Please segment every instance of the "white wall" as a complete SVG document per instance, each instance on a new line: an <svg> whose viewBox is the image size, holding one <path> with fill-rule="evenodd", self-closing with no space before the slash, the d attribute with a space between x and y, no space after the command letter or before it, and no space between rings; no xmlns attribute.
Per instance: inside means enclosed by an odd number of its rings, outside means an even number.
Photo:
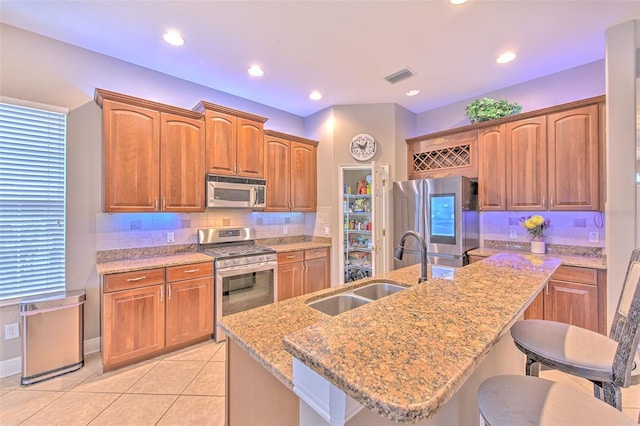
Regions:
<svg viewBox="0 0 640 426"><path fill-rule="evenodd" d="M611 324L623 283L631 251L640 244L640 241L635 241L636 229L639 225L635 186L636 162L636 83L638 76L636 65L637 48L640 47L640 30L638 22L634 20L610 28L605 32L606 50L606 79L607 101L606 106L607 126L606 131L608 164L606 173L607 197L606 201L607 259L608 264L607 277L608 324Z"/></svg>
<svg viewBox="0 0 640 426"><path fill-rule="evenodd" d="M421 135L471 124L469 120L465 115L465 107L475 99L485 97L497 99L507 99L512 102L516 102L523 106L523 112L531 111L605 94L605 68L604 59L578 67L566 70L543 77L464 100L444 107L418 114L417 119L417 135Z"/></svg>

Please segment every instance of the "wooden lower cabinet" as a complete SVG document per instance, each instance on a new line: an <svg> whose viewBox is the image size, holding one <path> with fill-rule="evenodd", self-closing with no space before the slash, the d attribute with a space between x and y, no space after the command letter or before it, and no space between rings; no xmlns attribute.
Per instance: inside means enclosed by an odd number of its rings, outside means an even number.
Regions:
<svg viewBox="0 0 640 426"><path fill-rule="evenodd" d="M203 264L180 266L167 268L166 325L166 344L168 348L203 337L210 336L213 332L213 262L208 262ZM180 275L176 281L170 281L174 275Z"/></svg>
<svg viewBox="0 0 640 426"><path fill-rule="evenodd" d="M163 349L165 345L165 331L164 284L103 294L102 347L103 366L105 371L138 361Z"/></svg>
<svg viewBox="0 0 640 426"><path fill-rule="evenodd" d="M547 285L527 309L524 314L524 319L542 319L556 321L578 326L607 335L606 324L606 271L588 268L569 266L560 266L552 276ZM482 260L485 257L469 256L470 263Z"/></svg>
<svg viewBox="0 0 640 426"><path fill-rule="evenodd" d="M278 292L277 297L278 301L284 300L330 287L330 261L329 248L317 248L291 252L281 253L278 256Z"/></svg>
<svg viewBox="0 0 640 426"><path fill-rule="evenodd" d="M102 314L101 327L103 371L107 371L127 365L200 341L210 338L213 331L213 262L196 264L112 274L103 276L102 291Z"/></svg>

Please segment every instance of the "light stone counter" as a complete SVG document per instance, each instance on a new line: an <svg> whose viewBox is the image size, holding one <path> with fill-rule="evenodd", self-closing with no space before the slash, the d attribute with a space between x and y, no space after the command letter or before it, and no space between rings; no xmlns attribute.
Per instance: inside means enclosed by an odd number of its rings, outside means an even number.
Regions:
<svg viewBox="0 0 640 426"><path fill-rule="evenodd" d="M562 259L563 265L605 270L607 269L606 262L606 258L602 257L595 257L575 255L565 254L558 254L555 253L546 255ZM505 252L519 254L529 254L526 252L492 248L479 248L468 251L468 254L472 256L484 257L488 257L496 254Z"/></svg>
<svg viewBox="0 0 640 426"><path fill-rule="evenodd" d="M273 249L278 253L280 253L310 249L331 247L331 243L317 242L295 242L297 243L281 244L272 244L266 245Z"/></svg>
<svg viewBox="0 0 640 426"><path fill-rule="evenodd" d="M102 275L125 272L164 267L183 265L204 262L213 262L213 258L205 254L197 252L189 252L185 253L139 258L124 259L98 263L96 265L98 274Z"/></svg>
<svg viewBox="0 0 640 426"><path fill-rule="evenodd" d="M429 419L452 397L531 302L561 263L560 259L544 256L503 253L457 270L453 280L433 279L417 286L421 265L415 265L346 286L326 290L222 318L222 327L230 338L291 390L293 386L291 354L316 373L364 406L390 420L404 422L414 422ZM334 317L330 317L307 306L306 302L380 280L393 281L413 287Z"/></svg>

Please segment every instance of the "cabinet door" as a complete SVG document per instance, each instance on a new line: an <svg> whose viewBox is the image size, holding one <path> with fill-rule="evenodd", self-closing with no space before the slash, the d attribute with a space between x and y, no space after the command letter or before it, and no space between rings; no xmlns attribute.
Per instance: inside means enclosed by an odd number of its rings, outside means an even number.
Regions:
<svg viewBox="0 0 640 426"><path fill-rule="evenodd" d="M235 116L214 111L207 110L205 113L206 127L206 171L211 174L226 175L235 175L236 171L236 162L237 120Z"/></svg>
<svg viewBox="0 0 640 426"><path fill-rule="evenodd" d="M598 315L597 286L573 282L561 281L551 279L549 282L549 295L545 294L544 309L545 315L544 319L562 322L578 326L598 332Z"/></svg>
<svg viewBox="0 0 640 426"><path fill-rule="evenodd" d="M549 171L549 210L597 210L599 206L599 170L598 105L594 105L548 115L548 149Z"/></svg>
<svg viewBox="0 0 640 426"><path fill-rule="evenodd" d="M258 122L242 118L237 118L237 167L236 174L239 176L255 178L264 178L264 149L263 124Z"/></svg>
<svg viewBox="0 0 640 426"><path fill-rule="evenodd" d="M547 145L546 116L527 119L505 124L506 149L507 157L507 210L547 210Z"/></svg>
<svg viewBox="0 0 640 426"><path fill-rule="evenodd" d="M164 284L135 289L112 292L103 294L102 343L103 366L107 369L123 363L134 361L164 348L165 320Z"/></svg>
<svg viewBox="0 0 640 426"><path fill-rule="evenodd" d="M480 130L478 134L478 148L479 152L478 171L478 187L479 209L487 211L496 210L506 210L506 175L505 171L506 157L506 150L504 132L504 125L502 125Z"/></svg>
<svg viewBox="0 0 640 426"><path fill-rule="evenodd" d="M303 270L304 262L291 262L293 263L278 264L278 293L277 295L278 301L284 300L304 294L303 293Z"/></svg>
<svg viewBox="0 0 640 426"><path fill-rule="evenodd" d="M182 281L167 283L166 322L166 346L168 347L209 335L213 334L213 276Z"/></svg>
<svg viewBox="0 0 640 426"><path fill-rule="evenodd" d="M328 257L323 257L305 261L304 280L304 294L310 293L330 287L330 261Z"/></svg>
<svg viewBox="0 0 640 426"><path fill-rule="evenodd" d="M266 152L265 159L266 201L265 211L290 211L290 141L272 136L266 136L265 141Z"/></svg>
<svg viewBox="0 0 640 426"><path fill-rule="evenodd" d="M316 211L317 199L317 148L313 146L292 141L291 146L291 211L308 212Z"/></svg>
<svg viewBox="0 0 640 426"><path fill-rule="evenodd" d="M163 113L161 113L161 210L169 212L187 212L204 211L205 205L205 128L204 121Z"/></svg>
<svg viewBox="0 0 640 426"><path fill-rule="evenodd" d="M103 149L104 171L104 212L149 212L158 211L160 150L160 114L156 111L108 100L103 100Z"/></svg>
<svg viewBox="0 0 640 426"><path fill-rule="evenodd" d="M538 294L538 295L525 311L524 315L524 319L544 319L544 300L546 289L542 293Z"/></svg>

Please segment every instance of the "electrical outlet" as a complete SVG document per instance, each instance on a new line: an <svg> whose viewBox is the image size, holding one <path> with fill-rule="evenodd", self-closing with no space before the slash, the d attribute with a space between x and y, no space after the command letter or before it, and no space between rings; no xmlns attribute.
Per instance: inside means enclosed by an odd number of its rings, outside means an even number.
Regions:
<svg viewBox="0 0 640 426"><path fill-rule="evenodd" d="M283 235L287 235L288 233L288 228L287 226L283 226Z"/></svg>
<svg viewBox="0 0 640 426"><path fill-rule="evenodd" d="M330 229L329 227L325 227L325 230L324 231L326 236L330 235Z"/></svg>
<svg viewBox="0 0 640 426"><path fill-rule="evenodd" d="M595 243L599 242L599 232L597 231L593 231L595 232L589 232L589 242L595 242Z"/></svg>
<svg viewBox="0 0 640 426"><path fill-rule="evenodd" d="M167 235L167 242L169 243L173 243L175 237L174 232L168 232Z"/></svg>
<svg viewBox="0 0 640 426"><path fill-rule="evenodd" d="M17 323L13 323L11 324L6 324L5 327L5 340L8 340L20 337L19 328L19 324Z"/></svg>
<svg viewBox="0 0 640 426"><path fill-rule="evenodd" d="M512 239L516 239L517 237L517 233L516 229L510 229L510 231L509 238Z"/></svg>

